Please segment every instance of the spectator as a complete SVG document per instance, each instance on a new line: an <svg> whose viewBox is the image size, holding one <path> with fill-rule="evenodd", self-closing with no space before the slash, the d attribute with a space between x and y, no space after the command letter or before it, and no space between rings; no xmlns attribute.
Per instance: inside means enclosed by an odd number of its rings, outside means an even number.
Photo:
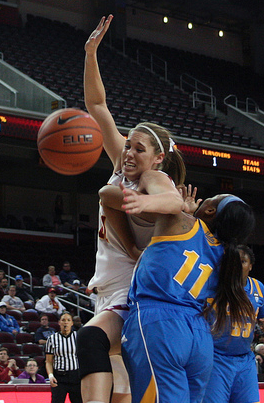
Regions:
<svg viewBox="0 0 264 403"><path fill-rule="evenodd" d="M1 279L6 277L5 271L2 269L0 269L0 281Z"/></svg>
<svg viewBox="0 0 264 403"><path fill-rule="evenodd" d="M48 268L48 273L43 276L43 286L48 287L54 287L58 289L59 289L60 292L62 290L59 286L62 284L59 275L56 275L55 266L51 265Z"/></svg>
<svg viewBox="0 0 264 403"><path fill-rule="evenodd" d="M97 287L93 287L95 288L93 290L86 288L85 294L86 293L90 298L90 308L93 312L95 309L95 307L97 295Z"/></svg>
<svg viewBox="0 0 264 403"><path fill-rule="evenodd" d="M76 316L73 317L73 322L72 331L78 331L83 325L80 317L76 315Z"/></svg>
<svg viewBox="0 0 264 403"><path fill-rule="evenodd" d="M19 376L21 372L18 367L15 359L9 359L9 353L7 348L1 346L0 351L0 383L7 383L13 379L18 377Z"/></svg>
<svg viewBox="0 0 264 403"><path fill-rule="evenodd" d="M38 371L38 365L34 358L30 358L27 362L25 368L25 370L17 377L20 379L29 379L29 383L31 384L33 383L35 384L46 383L46 382L45 378L41 375L37 373Z"/></svg>
<svg viewBox="0 0 264 403"><path fill-rule="evenodd" d="M73 291L71 291L65 294L64 298L73 303L76 304L79 302L79 306L90 308L91 304L89 299L88 298L84 298L80 296L78 300L78 293L85 295L86 295L84 291L85 290L80 289L80 280L76 279L73 282L72 287Z"/></svg>
<svg viewBox="0 0 264 403"><path fill-rule="evenodd" d="M254 332L253 344L255 344L264 343L264 323L262 319L259 319L257 323L256 324Z"/></svg>
<svg viewBox="0 0 264 403"><path fill-rule="evenodd" d="M56 288L52 287L48 289L48 294L43 296L42 298L38 300L35 306L36 310L43 313L53 313L58 316L65 310L65 308L56 297Z"/></svg>
<svg viewBox="0 0 264 403"><path fill-rule="evenodd" d="M77 293L83 294L84 296L86 295L84 290L80 289L80 280L76 279L75 278L72 285L73 291L67 293L64 297L67 300L81 307L91 310L93 310L94 305L92 300L88 299L89 298L84 298L78 295ZM81 309L80 314L81 320L84 324L85 323L90 319L91 319L91 314L92 316L94 315ZM73 308L71 305L69 311ZM66 305L66 300L65 303Z"/></svg>
<svg viewBox="0 0 264 403"><path fill-rule="evenodd" d="M6 306L8 310L14 310L20 313L22 318L22 314L26 309L23 302L20 298L16 296L16 286L14 285L10 285L8 289L8 295L5 295L2 300L2 301L6 303Z"/></svg>
<svg viewBox="0 0 264 403"><path fill-rule="evenodd" d="M49 320L48 316L44 313L43 312L40 316L40 320L41 326L36 330L35 335L35 342L41 345L45 345L48 337L52 334L56 332L55 328L49 327Z"/></svg>
<svg viewBox="0 0 264 403"><path fill-rule="evenodd" d="M73 281L76 279L79 279L78 275L75 272L71 271L71 266L69 262L67 261L66 260L63 264L63 268L59 274L62 284L67 287L72 288ZM84 283L83 285L82 283L81 286L85 287Z"/></svg>
<svg viewBox="0 0 264 403"><path fill-rule="evenodd" d="M30 307L33 308L34 308L35 303L34 300L35 299L33 295L28 292L26 287L23 286L23 279L22 275L17 275L15 278L16 292L16 296L22 300L22 302L27 302Z"/></svg>
<svg viewBox="0 0 264 403"><path fill-rule="evenodd" d="M12 316L7 314L6 311L6 306L5 302L1 301L0 304L0 331L2 331L10 333L14 336L16 336L16 334L20 332L20 328L18 323L16 319Z"/></svg>
<svg viewBox="0 0 264 403"><path fill-rule="evenodd" d="M0 298L1 298L8 293L8 279L5 277L3 277L0 281Z"/></svg>
<svg viewBox="0 0 264 403"><path fill-rule="evenodd" d="M255 358L258 364L258 373L264 373L264 344L262 343L255 345Z"/></svg>

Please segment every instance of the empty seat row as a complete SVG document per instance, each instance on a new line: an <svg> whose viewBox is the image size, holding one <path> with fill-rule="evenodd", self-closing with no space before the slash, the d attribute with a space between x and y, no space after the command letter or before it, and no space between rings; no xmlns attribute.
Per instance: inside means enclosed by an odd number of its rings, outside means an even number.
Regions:
<svg viewBox="0 0 264 403"><path fill-rule="evenodd" d="M15 355L20 356L26 355L27 356L31 357L44 355L44 350L43 346L38 344L32 343L25 343L21 344L15 343L1 343L1 347L3 347L8 348L9 354L10 357Z"/></svg>

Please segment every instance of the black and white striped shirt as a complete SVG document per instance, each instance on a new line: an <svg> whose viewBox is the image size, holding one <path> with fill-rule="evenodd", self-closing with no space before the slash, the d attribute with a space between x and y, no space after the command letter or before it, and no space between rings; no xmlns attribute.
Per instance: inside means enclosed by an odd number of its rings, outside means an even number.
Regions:
<svg viewBox="0 0 264 403"><path fill-rule="evenodd" d="M79 367L76 351L76 335L77 335L76 331L72 331L68 336L64 336L59 332L54 333L48 337L45 349L46 354L53 354L54 358L53 365L54 370L62 370L66 371L71 370L77 370Z"/></svg>

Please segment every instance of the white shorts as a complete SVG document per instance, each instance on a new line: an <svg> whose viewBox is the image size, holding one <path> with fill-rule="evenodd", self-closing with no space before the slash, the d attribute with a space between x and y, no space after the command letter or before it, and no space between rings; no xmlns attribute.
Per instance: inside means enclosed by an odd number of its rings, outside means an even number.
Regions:
<svg viewBox="0 0 264 403"><path fill-rule="evenodd" d="M128 292L127 288L114 292L113 294L109 295L103 295L99 292L97 295L96 303L95 308L95 315L105 310L113 311L123 318L124 322L127 319L129 310L128 308L127 301L127 296Z"/></svg>

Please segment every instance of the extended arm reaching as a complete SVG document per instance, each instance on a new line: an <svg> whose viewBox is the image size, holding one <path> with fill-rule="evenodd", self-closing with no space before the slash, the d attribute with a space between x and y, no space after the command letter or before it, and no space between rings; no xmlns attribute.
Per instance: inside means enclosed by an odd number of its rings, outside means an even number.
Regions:
<svg viewBox="0 0 264 403"><path fill-rule="evenodd" d="M104 86L101 77L97 60L97 49L108 29L113 18L113 16L109 14L108 18L102 17L96 29L92 32L85 45L86 54L84 72L84 89L85 103L88 111L96 120L100 126L103 136L103 145L116 170L120 169L120 156L125 143L125 139L117 129L115 123L106 103L106 95Z"/></svg>

